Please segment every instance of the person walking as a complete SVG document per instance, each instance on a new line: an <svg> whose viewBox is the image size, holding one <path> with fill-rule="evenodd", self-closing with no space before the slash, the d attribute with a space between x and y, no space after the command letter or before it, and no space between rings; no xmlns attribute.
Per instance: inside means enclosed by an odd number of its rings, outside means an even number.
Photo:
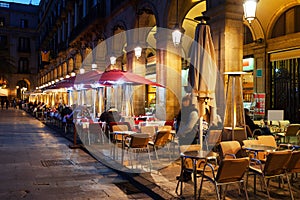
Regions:
<svg viewBox="0 0 300 200"><path fill-rule="evenodd" d="M16 108L17 103L15 98L14 97L12 104L13 102L13 108L16 109L17 107Z"/></svg>
<svg viewBox="0 0 300 200"><path fill-rule="evenodd" d="M8 109L10 103L8 99L7 98L5 102L6 104L6 109Z"/></svg>
<svg viewBox="0 0 300 200"><path fill-rule="evenodd" d="M5 101L3 97L1 100L1 105L2 111L4 108Z"/></svg>

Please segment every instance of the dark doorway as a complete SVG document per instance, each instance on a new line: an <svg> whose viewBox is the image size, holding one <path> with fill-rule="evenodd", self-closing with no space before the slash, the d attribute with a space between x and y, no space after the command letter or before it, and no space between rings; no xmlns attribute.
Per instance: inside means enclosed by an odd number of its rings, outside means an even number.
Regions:
<svg viewBox="0 0 300 200"><path fill-rule="evenodd" d="M284 118L292 123L300 123L300 91L299 93L300 85L300 58L293 59L276 61L271 62L271 109L284 110Z"/></svg>

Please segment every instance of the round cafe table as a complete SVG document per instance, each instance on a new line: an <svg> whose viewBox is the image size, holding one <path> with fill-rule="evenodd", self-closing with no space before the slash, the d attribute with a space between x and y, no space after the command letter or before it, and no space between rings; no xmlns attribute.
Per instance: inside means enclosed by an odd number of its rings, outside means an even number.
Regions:
<svg viewBox="0 0 300 200"><path fill-rule="evenodd" d="M187 159L191 159L193 167L192 170L194 182L194 198L198 197L197 196L197 161L202 159L209 160L213 159L216 160L218 155L217 153L210 151L201 150L197 151L190 151L184 152L180 154L181 162L181 170L176 189L176 194L178 189L179 183L180 185L180 191L179 195L182 195L183 178L183 174L187 169L185 166L185 160Z"/></svg>
<svg viewBox="0 0 300 200"><path fill-rule="evenodd" d="M254 152L254 158L256 158L256 157L259 151L260 152L271 152L276 150L277 148L273 146L271 146L260 144L254 144L256 145L251 145L243 146L243 149L253 152Z"/></svg>

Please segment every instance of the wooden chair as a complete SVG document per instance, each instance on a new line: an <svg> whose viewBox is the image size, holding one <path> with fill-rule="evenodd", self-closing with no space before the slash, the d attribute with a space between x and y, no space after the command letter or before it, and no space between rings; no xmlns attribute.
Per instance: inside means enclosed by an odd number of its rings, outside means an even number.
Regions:
<svg viewBox="0 0 300 200"><path fill-rule="evenodd" d="M139 159L140 157L139 153L146 152L148 153L149 165L150 172L152 167L152 166L150 154L150 150L148 145L149 139L149 135L147 134L139 133L135 133L137 134L132 134L125 139L129 138L128 139L129 143L126 144L127 149L129 153L129 157L132 169L133 167L132 157L132 153L136 153L136 158Z"/></svg>
<svg viewBox="0 0 300 200"><path fill-rule="evenodd" d="M290 192L292 200L293 198L290 183L287 175L285 169L291 157L292 153L290 150L286 150L288 151L279 151L271 152L267 155L265 164L263 165L261 161L256 159L252 159L250 165L249 172L254 175L254 192L256 192L256 175L260 176L263 180L263 183L267 192L268 198L270 199L269 189L268 187L267 180L274 177L284 177L284 175L287 179L288 185Z"/></svg>
<svg viewBox="0 0 300 200"><path fill-rule="evenodd" d="M166 146L169 141L170 133L171 135L170 131L166 130L161 130L156 132L158 133L156 134L154 139L153 141L149 141L149 143L148 144L153 147L154 152L155 151L156 158L158 161L159 157L158 159L158 154L157 152L158 148L161 148Z"/></svg>
<svg viewBox="0 0 300 200"><path fill-rule="evenodd" d="M217 197L218 200L222 199L221 198L221 195L219 191L219 185L220 187L224 185L226 186L225 190L224 195L226 195L227 186L230 184L238 183L243 185L244 190L246 199L248 200L247 187L244 180L244 175L247 171L249 166L249 159L247 156L246 158L226 159L221 161L217 171L216 172L214 168L210 163L206 163L203 170L201 182L200 184L199 195L198 199L200 199L201 195L202 185L203 187L203 181L207 180L214 184Z"/></svg>

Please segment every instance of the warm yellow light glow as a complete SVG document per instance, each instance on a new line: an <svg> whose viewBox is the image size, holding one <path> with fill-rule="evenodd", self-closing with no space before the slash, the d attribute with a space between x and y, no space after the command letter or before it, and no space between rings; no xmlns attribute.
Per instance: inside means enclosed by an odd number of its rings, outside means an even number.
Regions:
<svg viewBox="0 0 300 200"><path fill-rule="evenodd" d="M141 58L142 48L139 46L138 46L134 48L136 58L138 59L140 56Z"/></svg>
<svg viewBox="0 0 300 200"><path fill-rule="evenodd" d="M84 74L85 73L85 69L84 68L80 68L79 72L81 73L79 74Z"/></svg>
<svg viewBox="0 0 300 200"><path fill-rule="evenodd" d="M116 64L116 57L114 56L112 56L111 55L110 60L111 65L112 65Z"/></svg>
<svg viewBox="0 0 300 200"><path fill-rule="evenodd" d="M182 34L179 29L175 29L172 33L172 39L175 46L178 46L180 43Z"/></svg>
<svg viewBox="0 0 300 200"><path fill-rule="evenodd" d="M252 20L254 20L256 15L255 14L256 12L257 0L245 0L243 5L244 9L244 16L247 21L248 19L248 21L250 24Z"/></svg>

